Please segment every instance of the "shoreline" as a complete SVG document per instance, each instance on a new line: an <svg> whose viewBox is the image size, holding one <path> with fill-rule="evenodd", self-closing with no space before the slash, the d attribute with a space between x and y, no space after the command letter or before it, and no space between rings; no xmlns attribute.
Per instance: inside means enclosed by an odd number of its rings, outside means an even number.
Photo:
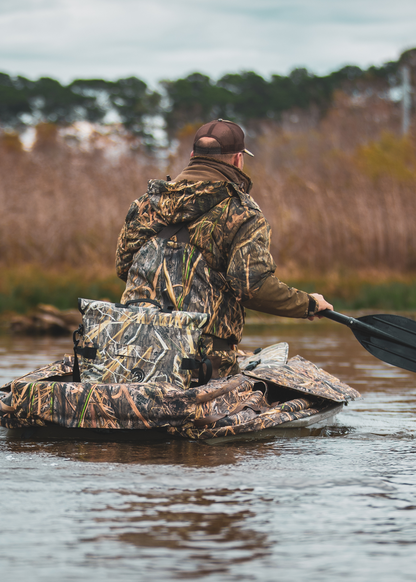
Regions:
<svg viewBox="0 0 416 582"><path fill-rule="evenodd" d="M61 312L78 309L78 298L82 297L113 302L119 302L126 284L115 276L114 269L97 265L91 270L61 267L53 270L32 263L15 267L3 267L0 285L0 325L5 324L18 315L29 316L38 310L40 305L46 305ZM416 312L416 274L384 273L339 273L335 271L314 276L308 273L290 278L282 272L279 278L292 286L310 293L317 292L322 293L328 301L332 303L336 311L352 314L387 313L412 314ZM282 323L302 322L304 320L296 320L263 314L247 310L246 320L247 324Z"/></svg>

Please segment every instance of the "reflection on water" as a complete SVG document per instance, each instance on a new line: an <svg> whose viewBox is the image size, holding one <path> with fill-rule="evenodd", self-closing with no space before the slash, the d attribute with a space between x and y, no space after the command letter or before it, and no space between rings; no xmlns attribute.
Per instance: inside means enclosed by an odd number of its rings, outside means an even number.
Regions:
<svg viewBox="0 0 416 582"><path fill-rule="evenodd" d="M71 441L12 439L0 428L0 498L3 502L0 559L2 577L17 580L203 580L208 582L298 580L333 582L340 578L357 582L403 580L414 580L414 556L416 541L416 459L415 450L416 376L378 361L362 348L349 330L331 322L249 328L242 343L247 349L288 340L291 356L299 354L336 375L360 391L364 397L345 408L334 426L253 440L212 445L176 440L151 443ZM14 339L0 338L0 384L71 351L71 339Z"/></svg>
<svg viewBox="0 0 416 582"><path fill-rule="evenodd" d="M158 560L162 555L177 554L182 561L184 551L191 562L187 567L188 573L202 577L211 573L226 573L232 563L241 564L260 558L270 553L267 533L263 533L245 527L245 523L255 517L254 512L244 505L244 494L238 491L224 489L198 490L191 491L169 491L138 496L130 491L117 492L124 499L114 519L114 505L102 507L96 510L93 521L107 533L95 537L93 541L118 539L117 541L136 546L142 552L144 548L158 551ZM103 491L97 490L90 493L100 495ZM181 569L181 577L187 574Z"/></svg>
<svg viewBox="0 0 416 582"><path fill-rule="evenodd" d="M73 346L70 337L47 337L41 336L25 337L0 335L0 386L9 381L41 366L56 360L61 359L64 353L73 354Z"/></svg>

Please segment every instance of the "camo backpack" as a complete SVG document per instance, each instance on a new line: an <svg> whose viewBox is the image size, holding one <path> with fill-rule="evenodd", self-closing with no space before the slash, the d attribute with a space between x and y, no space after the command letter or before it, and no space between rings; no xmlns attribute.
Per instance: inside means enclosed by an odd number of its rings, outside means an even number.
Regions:
<svg viewBox="0 0 416 582"><path fill-rule="evenodd" d="M83 323L74 334L74 352L75 356L74 381L115 384L137 382L168 382L182 388L189 388L193 370L199 370L199 384L207 383L211 374L211 362L201 351L199 339L208 319L208 314L191 312L164 310L155 300L143 299L129 301L125 304L117 304L80 298L78 302L79 309L83 317ZM139 305L137 303L151 304L151 307Z"/></svg>

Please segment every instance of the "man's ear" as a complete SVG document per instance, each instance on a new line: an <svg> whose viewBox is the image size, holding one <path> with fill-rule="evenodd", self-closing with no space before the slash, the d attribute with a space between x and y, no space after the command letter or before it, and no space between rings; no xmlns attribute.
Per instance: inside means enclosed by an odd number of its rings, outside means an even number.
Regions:
<svg viewBox="0 0 416 582"><path fill-rule="evenodd" d="M190 157L192 157L190 158L194 157L194 151L191 151Z"/></svg>
<svg viewBox="0 0 416 582"><path fill-rule="evenodd" d="M244 157L243 153L240 152L236 154L235 155L233 159L233 165L238 168L242 170L244 166Z"/></svg>

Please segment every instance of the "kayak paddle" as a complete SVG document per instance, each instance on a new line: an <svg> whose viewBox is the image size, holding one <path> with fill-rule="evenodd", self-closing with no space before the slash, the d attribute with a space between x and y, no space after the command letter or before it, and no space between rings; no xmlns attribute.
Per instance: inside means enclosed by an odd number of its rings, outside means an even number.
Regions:
<svg viewBox="0 0 416 582"><path fill-rule="evenodd" d="M375 357L391 365L411 371L416 373L416 321L401 316L388 314L368 315L356 319L327 309L318 314L349 327L363 347Z"/></svg>

